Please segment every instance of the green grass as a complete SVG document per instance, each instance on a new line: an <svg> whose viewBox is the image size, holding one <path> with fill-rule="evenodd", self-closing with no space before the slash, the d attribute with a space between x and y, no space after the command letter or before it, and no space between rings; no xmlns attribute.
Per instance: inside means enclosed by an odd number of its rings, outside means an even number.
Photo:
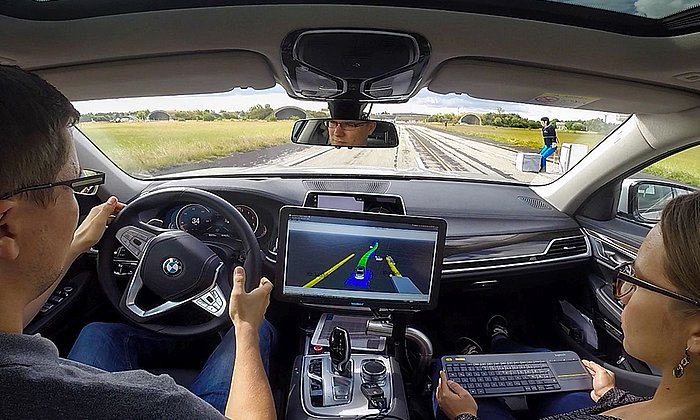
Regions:
<svg viewBox="0 0 700 420"><path fill-rule="evenodd" d="M543 145L541 129L533 129L509 128L486 126L452 125L445 127L441 124L428 124L433 128L462 135L487 139L508 145L531 148L538 151ZM700 145L655 163L642 171L663 178L677 181L686 184L700 187ZM573 143L584 144L589 147L589 151L603 139L604 133L592 133L558 130L557 135L560 143Z"/></svg>
<svg viewBox="0 0 700 420"><path fill-rule="evenodd" d="M467 136L482 138L491 140L508 145L527 147L538 150L543 146L542 133L541 129L531 129L485 126L455 125L450 125L446 128L440 124L431 124L430 127ZM575 143L587 145L591 149L603 139L604 135L600 133L593 133L557 130L557 136L560 143Z"/></svg>
<svg viewBox="0 0 700 420"><path fill-rule="evenodd" d="M661 177L678 181L692 186L700 187L700 145L674 155L656 163L646 168L643 172L655 175Z"/></svg>
<svg viewBox="0 0 700 420"><path fill-rule="evenodd" d="M182 164L209 160L230 155L235 153L256 150L289 142L289 138L293 121L215 121L211 122L197 121L168 121L162 122L111 123L83 123L78 126L100 149L124 170L131 173L141 173Z"/></svg>

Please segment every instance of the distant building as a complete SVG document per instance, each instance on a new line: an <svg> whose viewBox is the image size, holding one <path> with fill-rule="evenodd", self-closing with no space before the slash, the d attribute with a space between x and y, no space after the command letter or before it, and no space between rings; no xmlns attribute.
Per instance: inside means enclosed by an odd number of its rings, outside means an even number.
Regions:
<svg viewBox="0 0 700 420"><path fill-rule="evenodd" d="M478 115L474 114L466 114L460 118L459 123L459 124L476 125L481 125L482 123L481 119Z"/></svg>
<svg viewBox="0 0 700 420"><path fill-rule="evenodd" d="M152 121L167 121L171 120L171 116L167 113L165 111L157 110L152 112L148 115L147 120Z"/></svg>
<svg viewBox="0 0 700 420"><path fill-rule="evenodd" d="M286 106L278 109L274 111L274 115L276 119L280 120L295 119L301 119L308 118L307 112L298 107L292 106Z"/></svg>
<svg viewBox="0 0 700 420"><path fill-rule="evenodd" d="M384 113L380 114L374 114L370 117L373 119L376 119L388 121L405 122L421 122L427 119L430 116L426 114L406 113L397 113L391 114Z"/></svg>
<svg viewBox="0 0 700 420"><path fill-rule="evenodd" d="M131 115L130 115L120 115L122 116L115 117L114 122L136 122L140 120L135 116Z"/></svg>

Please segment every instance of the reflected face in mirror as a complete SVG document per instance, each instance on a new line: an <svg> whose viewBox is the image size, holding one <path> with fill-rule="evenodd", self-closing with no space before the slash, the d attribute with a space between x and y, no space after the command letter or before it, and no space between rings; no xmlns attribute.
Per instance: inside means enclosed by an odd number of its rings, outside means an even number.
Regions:
<svg viewBox="0 0 700 420"><path fill-rule="evenodd" d="M336 146L367 146L367 138L373 133L377 126L376 122L356 120L330 120L325 122L328 128L329 138L329 144Z"/></svg>

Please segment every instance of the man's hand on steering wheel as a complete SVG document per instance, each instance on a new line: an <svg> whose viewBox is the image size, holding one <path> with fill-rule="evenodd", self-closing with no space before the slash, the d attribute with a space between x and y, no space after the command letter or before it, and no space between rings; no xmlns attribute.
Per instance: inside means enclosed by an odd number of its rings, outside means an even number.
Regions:
<svg viewBox="0 0 700 420"><path fill-rule="evenodd" d="M259 286L249 293L245 292L245 270L240 265L234 269L233 276L233 288L230 299L229 308L229 314L237 332L242 328L249 328L257 333L263 321L265 313L270 301L270 295L274 285L265 277L261 278Z"/></svg>
<svg viewBox="0 0 700 420"><path fill-rule="evenodd" d="M70 255L76 257L81 254L88 251L91 247L98 243L102 237L108 225L114 218L126 205L118 201L117 197L111 196L106 202L100 205L93 207L87 216L77 229L74 234L70 249Z"/></svg>

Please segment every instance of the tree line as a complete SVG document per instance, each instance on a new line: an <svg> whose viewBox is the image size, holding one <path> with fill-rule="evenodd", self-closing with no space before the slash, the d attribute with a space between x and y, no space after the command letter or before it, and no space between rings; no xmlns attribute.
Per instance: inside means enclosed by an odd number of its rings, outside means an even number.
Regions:
<svg viewBox="0 0 700 420"><path fill-rule="evenodd" d="M514 113L505 113L500 110L497 112L479 114L482 125L501 127L518 128L537 129L541 128L540 121L526 118ZM561 121L554 119L551 121L557 128L578 131L609 132L619 125L617 122L609 123L600 118L595 119L568 121ZM428 117L427 122L435 122L453 124L458 124L464 114L447 113L445 114L434 114Z"/></svg>
<svg viewBox="0 0 700 420"><path fill-rule="evenodd" d="M216 111L207 109L203 110L182 111L176 110L165 111L173 120L184 121L194 120L199 121L236 120L277 120L274 116L274 109L268 104L263 105L257 104L244 111L228 111L224 110ZM85 113L81 115L81 122L121 122L133 120L141 121L145 121L151 113L149 109L127 112ZM311 118L326 117L330 115L327 111L323 111L305 110L306 114Z"/></svg>

